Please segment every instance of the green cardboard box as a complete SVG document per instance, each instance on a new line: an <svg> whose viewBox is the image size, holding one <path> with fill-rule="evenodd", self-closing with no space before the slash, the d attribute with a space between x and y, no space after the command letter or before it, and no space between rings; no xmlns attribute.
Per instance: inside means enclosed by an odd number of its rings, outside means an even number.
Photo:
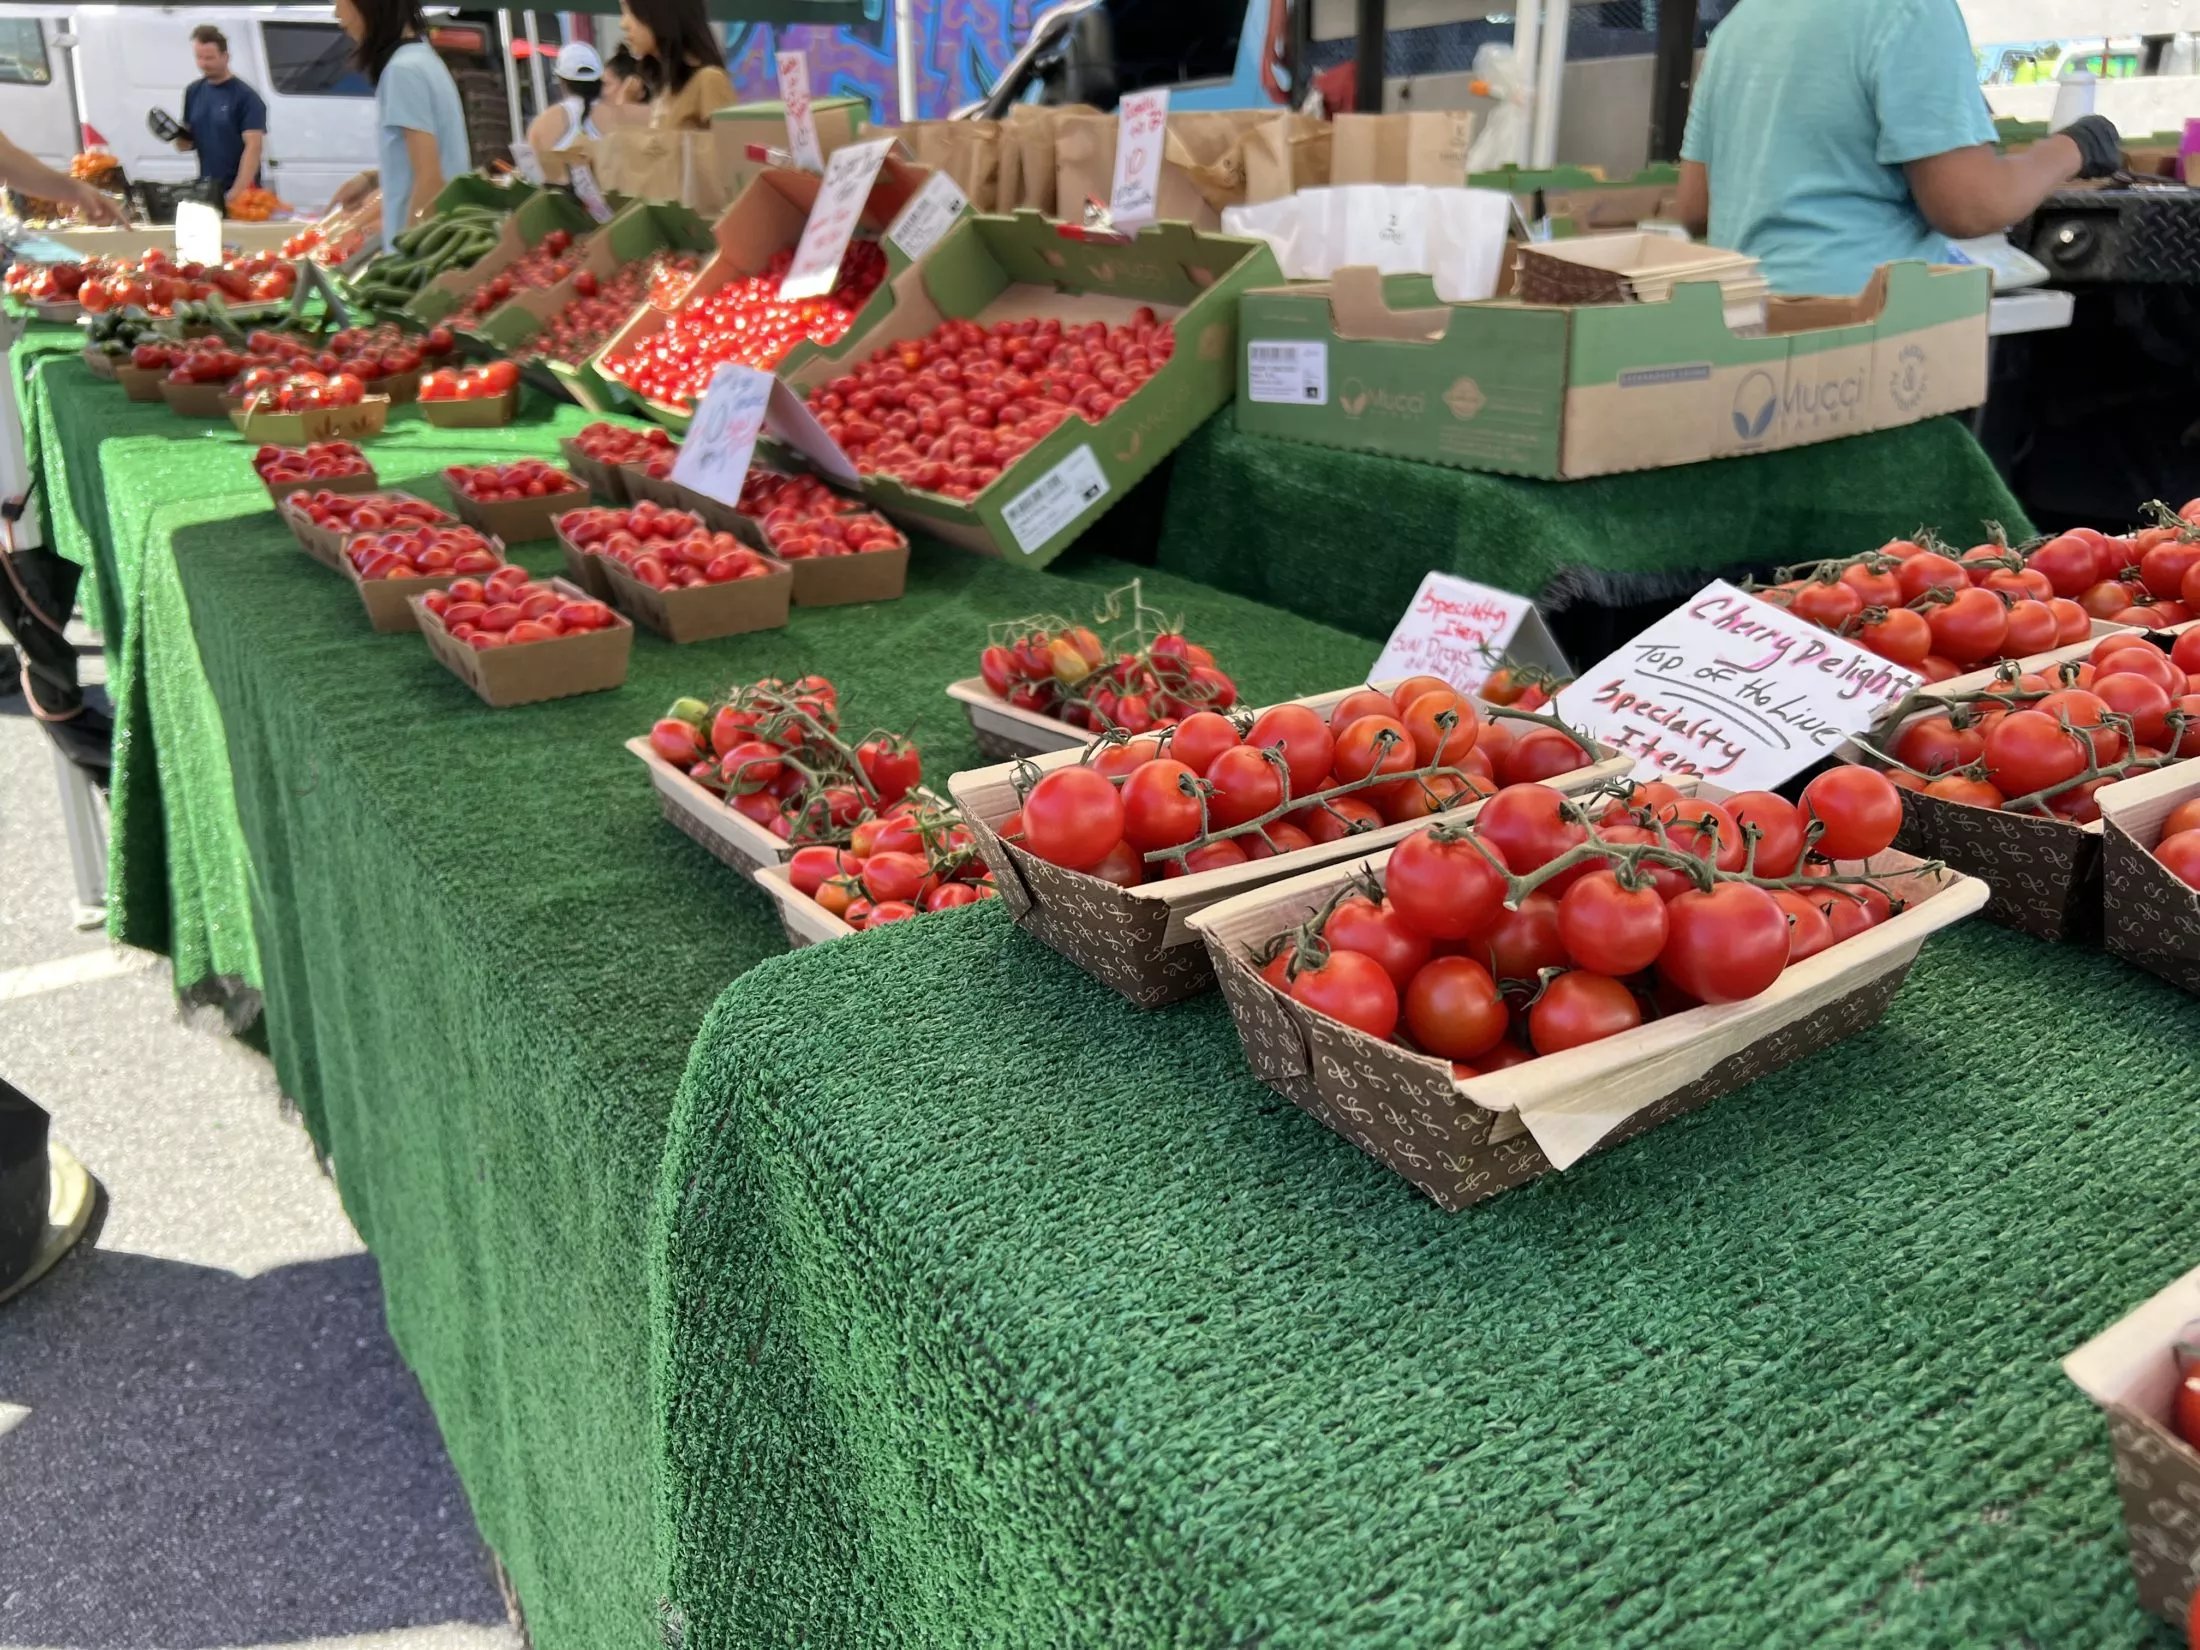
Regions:
<svg viewBox="0 0 2200 1650"><path fill-rule="evenodd" d="M688 291L687 303L764 268L774 255L797 247L822 182L820 175L792 169L767 168L756 177L710 231L715 251ZM887 260L887 276L841 339L831 346L797 343L775 369L783 379L814 358L838 363L859 348L892 308L892 282L913 266L887 231L931 176L930 169L886 157L858 225L881 237ZM603 370L607 359L647 339L666 325L665 313L644 307L604 346L590 366L625 404L674 430L684 432L691 414L644 398Z"/></svg>
<svg viewBox="0 0 2200 1650"><path fill-rule="evenodd" d="M436 197L432 209L433 214L441 214L461 205L485 206L501 211L510 211L538 192L538 187L511 173L493 180L477 172L469 172L452 179Z"/></svg>
<svg viewBox="0 0 2200 1650"><path fill-rule="evenodd" d="M454 314L483 283L524 256L554 230L563 228L578 242L598 227L574 197L562 190L536 191L505 218L495 246L470 266L447 271L424 286L406 307L406 314L422 324L435 324Z"/></svg>
<svg viewBox="0 0 2200 1650"><path fill-rule="evenodd" d="M582 270L606 284L622 269L663 249L711 252L717 249L709 223L691 209L673 202L635 202L624 209L590 239L575 274L549 288L520 292L470 329L475 337L499 353L526 360L536 335L577 296L574 281ZM579 404L592 412L610 411L622 402L618 390L595 371L592 362L570 363L544 360L540 367Z"/></svg>
<svg viewBox="0 0 2200 1650"><path fill-rule="evenodd" d="M1177 221L1146 227L1129 243L1065 238L1060 225L1027 208L1012 215L968 217L939 241L923 264L891 282L892 312L866 337L864 354L882 344L923 337L948 317L988 322L1034 316L1115 324L1143 305L1174 321L1174 352L1149 380L1096 426L1073 415L1010 465L989 487L968 502L914 490L888 477L868 476L861 481L866 498L896 519L967 548L1044 567L1233 395L1238 365L1236 334L1240 294L1282 279L1267 243L1203 232ZM814 359L784 377L804 395L840 373L839 362Z"/></svg>
<svg viewBox="0 0 2200 1650"><path fill-rule="evenodd" d="M750 159L746 151L751 144L787 150L788 137L784 104L774 99L741 104L712 112L710 128L722 178L731 196L736 199L767 166L766 162ZM812 109L822 155L827 159L839 148L856 139L870 116L869 100L857 95L813 96Z"/></svg>
<svg viewBox="0 0 2200 1650"><path fill-rule="evenodd" d="M1540 479L1571 479L1761 453L1892 427L1982 404L1987 388L1989 274L1903 262L1883 267L1857 298L1772 298L1761 333L1737 332L1727 324L1721 287L1709 281L1679 285L1666 303L1536 307L1509 301L1394 309L1372 269L1342 269L1331 283L1248 292L1242 306L1242 374L1236 421L1244 432Z"/></svg>

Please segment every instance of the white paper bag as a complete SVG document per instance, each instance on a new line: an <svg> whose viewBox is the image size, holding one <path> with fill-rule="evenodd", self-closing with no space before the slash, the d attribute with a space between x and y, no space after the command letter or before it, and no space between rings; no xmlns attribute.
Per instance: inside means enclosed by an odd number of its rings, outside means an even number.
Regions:
<svg viewBox="0 0 2200 1650"><path fill-rule="evenodd" d="M1424 274L1433 277L1438 295L1447 302L1475 302L1494 297L1502 270L1511 212L1511 198L1499 191L1421 186L1352 185L1301 191L1285 199L1224 209L1224 233L1261 238L1271 245L1287 278L1326 279L1344 266L1371 266L1386 274Z"/></svg>

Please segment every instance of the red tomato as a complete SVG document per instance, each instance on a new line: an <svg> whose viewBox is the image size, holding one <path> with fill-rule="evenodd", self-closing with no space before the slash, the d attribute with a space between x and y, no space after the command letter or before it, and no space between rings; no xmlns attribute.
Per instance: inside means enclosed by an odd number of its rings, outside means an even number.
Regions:
<svg viewBox="0 0 2200 1650"><path fill-rule="evenodd" d="M1329 946L1363 953L1382 965L1402 991L1431 954L1431 941L1405 921L1387 900L1379 905L1362 895L1345 899L1332 913L1321 934Z"/></svg>
<svg viewBox="0 0 2200 1650"><path fill-rule="evenodd" d="M1726 882L1707 890L1691 890L1668 902L1669 939L1657 965L1661 975L1692 999L1705 1003L1728 1003L1752 998L1772 986L1786 966L1790 947L1787 915L1767 891L1749 884Z"/></svg>
<svg viewBox="0 0 2200 1650"><path fill-rule="evenodd" d="M1479 717L1470 700L1446 687L1421 694L1406 707L1400 719L1413 743L1416 766L1456 766L1474 749L1480 732Z"/></svg>
<svg viewBox="0 0 2200 1650"><path fill-rule="evenodd" d="M1203 813L1194 770L1181 761L1164 758L1141 765L1123 781L1121 800L1121 835L1142 853L1183 845L1199 835Z"/></svg>
<svg viewBox="0 0 2200 1650"><path fill-rule="evenodd" d="M1379 962L1356 951L1334 950L1321 965L1300 971L1289 988L1294 999L1311 1009L1377 1038L1388 1039L1395 1029L1399 1018L1398 992L1390 976Z"/></svg>
<svg viewBox="0 0 2200 1650"><path fill-rule="evenodd" d="M1467 939L1493 922L1507 895L1507 866L1496 848L1462 837L1441 838L1426 828L1407 837L1392 853L1384 875L1389 901L1411 925L1435 940Z"/></svg>
<svg viewBox="0 0 2200 1650"><path fill-rule="evenodd" d="M1801 813L1804 820L1821 826L1814 851L1838 861L1865 860L1891 846L1902 825L1903 811L1899 793L1881 772L1858 765L1846 764L1832 768L1811 781L1802 794Z"/></svg>
<svg viewBox="0 0 2200 1650"><path fill-rule="evenodd" d="M2056 596L2077 597L2096 582L2098 559L2095 545L2076 535L2066 534L2049 541L2032 551L2026 559L2027 567L2046 575Z"/></svg>
<svg viewBox="0 0 2200 1650"><path fill-rule="evenodd" d="M1487 969L1466 957L1446 956L1432 959L1413 974L1404 996L1404 1022L1415 1043L1427 1052L1449 1060L1472 1060L1503 1040L1510 1014Z"/></svg>
<svg viewBox="0 0 2200 1650"><path fill-rule="evenodd" d="M1308 706L1287 704L1271 708L1256 719L1244 743L1258 749L1278 749L1283 755L1290 774L1290 789L1293 796L1305 796L1322 789L1333 765L1335 739L1328 724Z"/></svg>
<svg viewBox="0 0 2200 1650"><path fill-rule="evenodd" d="M1403 725L1395 717L1373 714L1357 718L1338 736L1333 767L1339 779L1350 784L1380 773L1411 772L1416 765L1414 741Z"/></svg>
<svg viewBox="0 0 2200 1650"><path fill-rule="evenodd" d="M796 850L787 863L786 869L789 879L798 891L814 897L817 891L828 878L836 875L857 873L858 864L853 855L829 846L810 846Z"/></svg>
<svg viewBox="0 0 2200 1650"><path fill-rule="evenodd" d="M1555 978L1527 1014L1529 1035L1538 1054L1552 1054L1599 1041L1641 1025L1641 1006L1620 980L1601 974L1577 970Z"/></svg>
<svg viewBox="0 0 2200 1650"><path fill-rule="evenodd" d="M1120 887L1133 888L1142 885L1148 878L1149 867L1137 850L1127 842L1119 840L1103 858L1088 870L1088 874Z"/></svg>
<svg viewBox="0 0 2200 1650"><path fill-rule="evenodd" d="M1186 718L1175 730L1168 743L1167 750L1169 756L1190 769L1194 774L1204 776L1213 762L1222 752L1238 747L1240 740L1236 727L1229 719L1213 711L1200 711Z"/></svg>
<svg viewBox="0 0 2200 1650"><path fill-rule="evenodd" d="M1484 932L1463 943L1463 952L1482 964L1496 980L1535 984L1544 969L1566 967L1570 959L1559 929L1560 897L1546 886L1522 899L1517 908L1503 909Z"/></svg>
<svg viewBox="0 0 2200 1650"><path fill-rule="evenodd" d="M1881 619L1864 623L1857 632L1857 638L1864 646L1895 663L1914 669L1930 654L1933 640L1930 626L1924 615L1905 607L1895 607L1887 610Z"/></svg>
<svg viewBox="0 0 2200 1650"><path fill-rule="evenodd" d="M1992 658L2000 652L2007 632L2007 610L2000 596L1984 589L1961 590L1949 603L1933 607L1927 615L1935 652L1960 664L1976 664Z"/></svg>
<svg viewBox="0 0 2200 1650"><path fill-rule="evenodd" d="M1904 558L1895 571L1904 602L1914 602L1929 590L1942 589L1959 592L1969 588L1970 582L1968 572L1955 560L1935 552L1917 551Z"/></svg>
<svg viewBox="0 0 2200 1650"><path fill-rule="evenodd" d="M1494 758L1497 778L1505 785L1537 783L1588 766L1588 755L1579 744L1555 728L1536 726L1519 736L1501 759Z"/></svg>
<svg viewBox="0 0 2200 1650"><path fill-rule="evenodd" d="M1249 856L1237 840L1225 839L1207 843L1191 850L1180 860L1172 859L1162 862L1164 877L1172 878L1244 864Z"/></svg>
<svg viewBox="0 0 2200 1650"><path fill-rule="evenodd" d="M1417 699L1431 692L1454 692L1449 683L1432 675L1417 675L1403 680L1390 694L1394 712L1402 717L1406 709Z"/></svg>
<svg viewBox="0 0 2200 1650"><path fill-rule="evenodd" d="M1037 857L1073 870L1087 870L1098 864L1125 836L1125 808L1114 784L1086 766L1072 765L1046 773L1025 799L1022 811L1024 846Z"/></svg>
<svg viewBox="0 0 2200 1650"><path fill-rule="evenodd" d="M2200 832L2187 831L2172 837L2158 845L2154 855L2172 874L2191 887L2200 888Z"/></svg>
<svg viewBox="0 0 2200 1650"><path fill-rule="evenodd" d="M1827 948L1834 943L1832 928L1822 905L1798 890L1772 890L1772 897L1785 913L1789 926L1789 962L1791 966Z"/></svg>
<svg viewBox="0 0 2200 1650"><path fill-rule="evenodd" d="M1353 721L1368 715L1395 717L1396 709L1389 696L1373 689L1360 689L1348 694L1330 711L1329 725L1333 734L1341 734Z"/></svg>
<svg viewBox="0 0 2200 1650"><path fill-rule="evenodd" d="M2086 767L2085 747L2078 737L2064 731L2052 717L2035 710L2014 713L2000 720L1985 736L1983 758L1995 785L2008 797L2026 796L2076 778Z"/></svg>
<svg viewBox="0 0 2200 1650"><path fill-rule="evenodd" d="M1798 807L1772 792L1757 791L1731 795L1722 806L1746 835L1752 825L1758 832L1754 869L1759 876L1776 879L1792 875L1802 856L1804 821ZM1745 848L1744 864L1749 864Z"/></svg>
<svg viewBox="0 0 2200 1650"><path fill-rule="evenodd" d="M1826 628L1835 629L1861 611L1865 604L1859 592L1849 583L1837 582L1808 582L1795 595L1790 607L1798 616Z"/></svg>
<svg viewBox="0 0 2200 1650"><path fill-rule="evenodd" d="M1216 828L1225 829L1246 823L1279 808L1285 800L1286 769L1256 749L1238 745L1220 753L1206 772L1213 791L1209 799L1210 820Z"/></svg>
<svg viewBox="0 0 2200 1650"><path fill-rule="evenodd" d="M1373 805L1357 795L1348 795L1300 810L1289 817L1289 822L1297 825L1316 844L1324 844L1379 827L1386 822Z"/></svg>
<svg viewBox="0 0 2200 1650"><path fill-rule="evenodd" d="M1651 966L1664 946L1668 933L1666 902L1653 882L1631 890L1622 887L1613 871L1595 870L1568 889L1559 903L1559 936L1574 961L1584 970L1620 978Z"/></svg>
<svg viewBox="0 0 2200 1650"><path fill-rule="evenodd" d="M1475 830L1482 841L1498 848L1505 864L1518 876L1534 872L1588 838L1588 826L1571 816L1572 809L1563 794L1539 784L1508 786L1485 803L1476 817ZM1585 861L1583 875L1591 863Z"/></svg>

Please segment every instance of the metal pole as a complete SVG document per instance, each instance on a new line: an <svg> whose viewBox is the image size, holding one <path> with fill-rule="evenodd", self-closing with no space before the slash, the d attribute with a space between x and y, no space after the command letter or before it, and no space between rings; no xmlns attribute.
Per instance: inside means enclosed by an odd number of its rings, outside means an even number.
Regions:
<svg viewBox="0 0 2200 1650"><path fill-rule="evenodd" d="M1385 39L1387 31L1387 0L1356 0L1357 41L1356 46L1355 111L1381 113L1385 102Z"/></svg>
<svg viewBox="0 0 2200 1650"><path fill-rule="evenodd" d="M1535 91L1543 0L1520 0L1515 12L1513 46L1517 75L1526 92L1518 150L1512 158L1518 165L1527 166L1532 160L1534 122L1538 101Z"/></svg>
<svg viewBox="0 0 2200 1650"><path fill-rule="evenodd" d="M1571 0L1549 0L1541 37L1534 124L1533 165L1544 169L1555 164L1561 108L1563 75L1569 43Z"/></svg>
<svg viewBox="0 0 2200 1650"><path fill-rule="evenodd" d="M535 10L529 10L523 13L525 36L529 46L530 76L538 114L551 105Z"/></svg>
<svg viewBox="0 0 2200 1650"><path fill-rule="evenodd" d="M920 118L919 110L917 25L913 0L894 0L893 9L897 111L898 122L905 124Z"/></svg>
<svg viewBox="0 0 2200 1650"><path fill-rule="evenodd" d="M1695 54L1694 39L1698 13L1697 0L1661 0L1658 9L1649 151L1651 161L1678 160L1688 116Z"/></svg>
<svg viewBox="0 0 2200 1650"><path fill-rule="evenodd" d="M500 8L496 13L503 74L507 95L510 138L520 138L524 132L520 87L513 52L514 38L510 11Z"/></svg>

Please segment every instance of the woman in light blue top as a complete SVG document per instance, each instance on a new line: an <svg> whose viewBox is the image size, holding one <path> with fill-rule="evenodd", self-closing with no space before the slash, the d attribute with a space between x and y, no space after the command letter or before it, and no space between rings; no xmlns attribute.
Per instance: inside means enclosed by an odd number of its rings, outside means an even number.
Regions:
<svg viewBox="0 0 2200 1650"><path fill-rule="evenodd" d="M336 197L338 206L354 205L380 182L384 248L407 226L427 214L444 184L472 168L462 102L449 70L426 40L427 27L418 0L335 0L338 23L355 43L355 62L376 87L379 170L348 182Z"/></svg>

